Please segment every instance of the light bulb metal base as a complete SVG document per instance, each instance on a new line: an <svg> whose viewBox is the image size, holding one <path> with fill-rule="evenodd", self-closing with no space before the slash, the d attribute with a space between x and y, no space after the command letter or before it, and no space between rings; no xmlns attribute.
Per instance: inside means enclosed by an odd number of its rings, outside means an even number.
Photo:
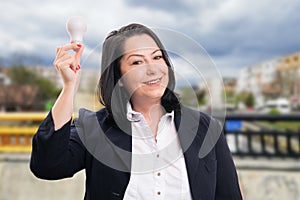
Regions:
<svg viewBox="0 0 300 200"><path fill-rule="evenodd" d="M70 43L81 44L83 44L83 42L78 40L71 40Z"/></svg>

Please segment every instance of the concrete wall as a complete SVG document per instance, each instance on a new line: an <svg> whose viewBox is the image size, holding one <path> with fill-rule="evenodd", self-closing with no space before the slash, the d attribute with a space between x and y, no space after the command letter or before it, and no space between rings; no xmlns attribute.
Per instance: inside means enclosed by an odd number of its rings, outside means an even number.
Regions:
<svg viewBox="0 0 300 200"><path fill-rule="evenodd" d="M245 198L245 200L300 200L300 164L299 160L287 159L248 159L250 158L244 159L235 158L236 165L237 167L242 190Z"/></svg>
<svg viewBox="0 0 300 200"><path fill-rule="evenodd" d="M29 155L6 155L0 154L0 200L56 200L82 200L84 195L84 183L85 179L83 171L76 174L73 178L57 181L47 181L38 179L33 176L29 169ZM300 163L298 160L266 159L245 159L235 158L235 160L245 200L296 200L300 199Z"/></svg>
<svg viewBox="0 0 300 200"><path fill-rule="evenodd" d="M56 181L49 181L38 179L34 177L29 168L29 155L22 155L18 157L15 156L3 157L3 154L0 160L0 200L66 200L82 200L84 195L84 183L85 179L83 171L77 174L72 178Z"/></svg>

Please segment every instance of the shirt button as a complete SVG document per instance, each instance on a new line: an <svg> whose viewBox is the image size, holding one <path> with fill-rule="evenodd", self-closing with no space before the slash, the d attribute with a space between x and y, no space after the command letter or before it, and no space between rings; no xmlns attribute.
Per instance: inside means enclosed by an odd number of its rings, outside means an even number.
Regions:
<svg viewBox="0 0 300 200"><path fill-rule="evenodd" d="M159 191L158 190L157 195L160 195L162 193Z"/></svg>
<svg viewBox="0 0 300 200"><path fill-rule="evenodd" d="M159 154L157 154L156 157L159 158Z"/></svg>
<svg viewBox="0 0 300 200"><path fill-rule="evenodd" d="M157 176L160 176L162 174L159 172L158 171Z"/></svg>

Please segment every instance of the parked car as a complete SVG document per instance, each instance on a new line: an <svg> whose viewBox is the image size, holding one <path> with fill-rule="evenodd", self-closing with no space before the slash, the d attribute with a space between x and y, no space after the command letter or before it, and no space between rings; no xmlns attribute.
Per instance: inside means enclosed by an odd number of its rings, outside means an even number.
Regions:
<svg viewBox="0 0 300 200"><path fill-rule="evenodd" d="M264 110L263 108L264 113L269 113L275 110L276 110L280 113L284 114L286 113L290 113L291 111L291 106L289 100L288 100L284 98L280 98L275 100L270 100L265 103Z"/></svg>

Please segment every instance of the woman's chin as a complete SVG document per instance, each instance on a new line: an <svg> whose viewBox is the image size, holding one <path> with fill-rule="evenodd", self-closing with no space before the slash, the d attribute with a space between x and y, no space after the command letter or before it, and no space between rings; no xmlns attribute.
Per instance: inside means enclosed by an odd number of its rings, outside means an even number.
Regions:
<svg viewBox="0 0 300 200"><path fill-rule="evenodd" d="M138 92L138 91L133 94L133 97L136 99L141 99L142 101L153 100L157 100L155 99L159 100L161 99L165 91L165 88L159 88L161 89L149 90L141 92Z"/></svg>

